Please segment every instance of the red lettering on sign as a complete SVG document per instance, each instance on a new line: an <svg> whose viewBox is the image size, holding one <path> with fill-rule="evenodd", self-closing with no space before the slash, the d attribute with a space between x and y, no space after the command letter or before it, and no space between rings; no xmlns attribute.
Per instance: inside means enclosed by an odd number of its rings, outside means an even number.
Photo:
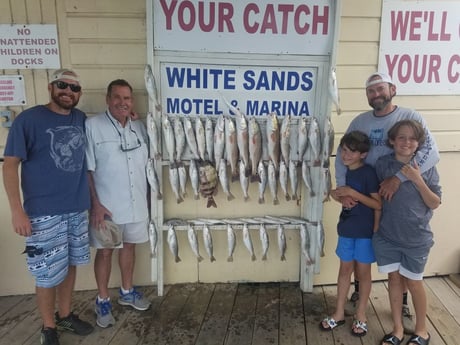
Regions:
<svg viewBox="0 0 460 345"><path fill-rule="evenodd" d="M460 55L453 55L450 59L448 65L447 71L448 77L449 82L454 83L458 83L460 79L460 72L458 72L460 63ZM458 71L454 71L455 68Z"/></svg>
<svg viewBox="0 0 460 345"><path fill-rule="evenodd" d="M437 12L433 11L391 11L391 37L393 41L399 40L403 41L407 40L412 41L420 41L424 40L433 41L449 41L451 38L451 33L446 32L447 18L447 11L442 12L440 20L436 21L436 17ZM423 23L427 25L426 30L426 37L422 36L423 31L422 27Z"/></svg>
<svg viewBox="0 0 460 345"><path fill-rule="evenodd" d="M181 1L179 5L177 0L173 0L168 4L166 0L159 0L165 17L166 23L166 30L172 30L173 26L173 19L176 19L179 26L183 31L192 31L198 26L202 32L213 32L217 26L217 32L224 32L225 30L229 32L234 32L232 20L234 14L233 5L227 2L218 2L216 8L216 2L211 2L207 3L200 1L197 6L192 1L186 0Z"/></svg>
<svg viewBox="0 0 460 345"><path fill-rule="evenodd" d="M408 54L399 55L397 54L392 57L389 55L385 55L385 59L388 69L389 74L396 78L402 83L406 83L411 79L416 83L430 82L440 83L440 75L439 70L441 66L441 55L419 55L411 56Z"/></svg>

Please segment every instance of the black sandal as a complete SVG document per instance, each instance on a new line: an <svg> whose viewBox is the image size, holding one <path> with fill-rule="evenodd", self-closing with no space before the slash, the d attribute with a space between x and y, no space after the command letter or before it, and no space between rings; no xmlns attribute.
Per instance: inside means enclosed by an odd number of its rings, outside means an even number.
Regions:
<svg viewBox="0 0 460 345"><path fill-rule="evenodd" d="M400 339L394 335L390 333L391 334L386 334L383 338L381 342L383 344L396 345L400 345L404 339L404 337Z"/></svg>
<svg viewBox="0 0 460 345"><path fill-rule="evenodd" d="M411 336L407 343L407 344L424 345L429 345L430 339L431 337L429 333L427 338L424 338L418 335L414 334Z"/></svg>

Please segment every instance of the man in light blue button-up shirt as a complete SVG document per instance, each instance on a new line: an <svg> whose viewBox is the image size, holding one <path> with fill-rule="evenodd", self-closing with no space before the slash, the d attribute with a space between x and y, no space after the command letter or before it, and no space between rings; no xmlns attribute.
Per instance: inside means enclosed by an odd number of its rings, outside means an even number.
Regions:
<svg viewBox="0 0 460 345"><path fill-rule="evenodd" d="M110 218L122 232L122 243L119 247L119 263L122 281L120 289L119 304L128 305L139 310L146 310L151 305L133 285L133 276L135 261L135 244L148 242L148 217L146 165L148 158L148 141L145 126L141 121L132 121L133 111L132 87L125 80L117 79L110 83L107 90L106 102L108 107L105 112L90 118L86 122L86 132L88 143L86 153L91 197L90 228L90 244L97 249L94 267L98 291L96 303L97 325L104 328L114 324L108 287L110 277L113 248L98 240L98 231L102 231L106 225L105 221Z"/></svg>

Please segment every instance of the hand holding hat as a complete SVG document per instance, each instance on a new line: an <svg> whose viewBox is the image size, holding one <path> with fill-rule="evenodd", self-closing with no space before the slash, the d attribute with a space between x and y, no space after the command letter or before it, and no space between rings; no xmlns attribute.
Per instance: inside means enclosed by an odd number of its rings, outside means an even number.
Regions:
<svg viewBox="0 0 460 345"><path fill-rule="evenodd" d="M119 228L109 217L104 220L104 225L97 228L93 228L92 230L95 237L101 245L105 248L113 248L119 246L122 242L122 234Z"/></svg>

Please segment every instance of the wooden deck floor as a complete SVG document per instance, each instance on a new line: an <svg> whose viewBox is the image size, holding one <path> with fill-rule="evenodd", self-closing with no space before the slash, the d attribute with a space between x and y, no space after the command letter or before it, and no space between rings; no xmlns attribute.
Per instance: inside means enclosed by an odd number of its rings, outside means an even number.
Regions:
<svg viewBox="0 0 460 345"><path fill-rule="evenodd" d="M60 337L61 345L79 344L116 345L146 344L215 345L332 345L377 344L384 334L391 330L391 323L386 282L374 282L368 312L369 334L362 338L353 337L350 333L351 318L347 319L347 324L332 332L320 332L318 325L322 317L330 312L335 302L335 286L315 286L313 293L302 293L297 283L223 284L192 284L165 286L165 294L161 297L156 296L156 287L142 287L152 301L152 308L144 313L114 304L114 312L117 322L115 326L107 329L96 328L93 333L85 337L62 333ZM432 338L431 345L460 345L460 289L447 277L427 278L425 282L428 299L428 312L429 328ZM39 344L40 320L33 295L0 297L0 345ZM75 294L74 311L87 320L95 321L94 306L95 291L80 291Z"/></svg>

